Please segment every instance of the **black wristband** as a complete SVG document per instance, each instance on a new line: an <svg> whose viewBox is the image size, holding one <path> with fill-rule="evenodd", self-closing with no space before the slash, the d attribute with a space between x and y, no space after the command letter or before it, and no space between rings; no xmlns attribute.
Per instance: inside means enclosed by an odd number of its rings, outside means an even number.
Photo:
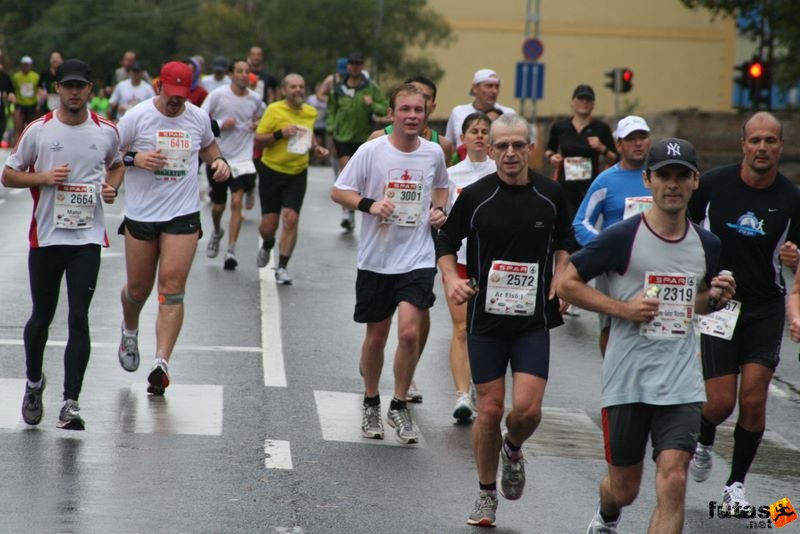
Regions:
<svg viewBox="0 0 800 534"><path fill-rule="evenodd" d="M371 206L376 202L372 198L363 197L358 204L358 210L369 214Z"/></svg>
<svg viewBox="0 0 800 534"><path fill-rule="evenodd" d="M273 132L274 140L277 141L283 138L283 136L282 129L276 130L278 131Z"/></svg>
<svg viewBox="0 0 800 534"><path fill-rule="evenodd" d="M134 151L130 151L125 153L123 157L123 162L124 166L129 167L133 167L134 165L135 156L138 154Z"/></svg>
<svg viewBox="0 0 800 534"><path fill-rule="evenodd" d="M220 156L215 157L212 161L212 165L215 160L222 160L230 169L230 165L224 157L220 155Z"/></svg>
<svg viewBox="0 0 800 534"><path fill-rule="evenodd" d="M109 184L114 189L115 197L115 198L118 197L118 192L119 186L115 187L113 185Z"/></svg>
<svg viewBox="0 0 800 534"><path fill-rule="evenodd" d="M437 210L438 210L442 212L442 213L445 217L447 216L447 212L445 208L442 206L437 206L432 209Z"/></svg>

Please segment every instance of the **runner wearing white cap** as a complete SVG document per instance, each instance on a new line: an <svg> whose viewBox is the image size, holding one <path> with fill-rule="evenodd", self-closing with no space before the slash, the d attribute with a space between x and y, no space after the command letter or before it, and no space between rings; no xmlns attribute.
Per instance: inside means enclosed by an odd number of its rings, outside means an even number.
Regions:
<svg viewBox="0 0 800 534"><path fill-rule="evenodd" d="M474 98L472 103L455 106L451 112L446 129L446 137L452 141L455 147L461 144L460 137L464 119L469 115L476 112L486 113L494 108L500 109L505 114L517 113L514 109L498 104L497 99L500 92L501 79L495 71L490 69L480 69L474 73L470 94Z"/></svg>

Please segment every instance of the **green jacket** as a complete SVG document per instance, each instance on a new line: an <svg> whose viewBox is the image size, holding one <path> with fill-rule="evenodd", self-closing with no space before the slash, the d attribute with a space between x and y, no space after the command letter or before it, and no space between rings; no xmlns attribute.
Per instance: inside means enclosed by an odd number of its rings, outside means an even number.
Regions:
<svg viewBox="0 0 800 534"><path fill-rule="evenodd" d="M388 102L385 96L378 86L369 79L363 78L357 88L346 87L346 77L334 82L327 104L326 130L332 134L334 140L341 142L364 143L372 132L372 115L386 116L388 108ZM369 107L363 101L363 96L371 96L373 101Z"/></svg>

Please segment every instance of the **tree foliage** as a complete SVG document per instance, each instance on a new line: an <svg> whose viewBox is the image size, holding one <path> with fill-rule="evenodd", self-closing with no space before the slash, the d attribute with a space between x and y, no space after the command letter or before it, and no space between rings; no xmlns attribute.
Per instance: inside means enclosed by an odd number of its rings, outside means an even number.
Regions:
<svg viewBox="0 0 800 534"><path fill-rule="evenodd" d="M251 45L263 46L267 68L279 77L290 72L302 73L310 84L334 71L337 59L357 50L368 60L367 68L383 82L390 83L412 74L423 74L435 79L441 79L444 70L426 55L426 46L450 43L452 32L442 17L426 5L426 0L25 0L0 0L0 46L10 60L6 66L16 68L20 56L29 55L34 58L36 70L45 70L50 51L59 49L67 57L79 57L90 63L99 81L105 79L118 65L124 50L135 50L149 71L154 74L163 62L198 54L210 61L221 54L230 59L246 56Z"/></svg>
<svg viewBox="0 0 800 534"><path fill-rule="evenodd" d="M770 32L774 43L763 43L769 48L774 45L774 54L772 62L773 80L785 87L794 86L800 79L800 11L796 0L680 0L683 4L692 9L704 8L710 11L713 17L724 16L736 17L739 30L761 44L763 39L769 40Z"/></svg>

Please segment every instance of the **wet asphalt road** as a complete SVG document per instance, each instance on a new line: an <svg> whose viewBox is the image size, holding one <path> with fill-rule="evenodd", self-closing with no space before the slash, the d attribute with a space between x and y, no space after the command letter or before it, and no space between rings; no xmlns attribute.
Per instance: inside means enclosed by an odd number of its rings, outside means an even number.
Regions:
<svg viewBox="0 0 800 534"><path fill-rule="evenodd" d="M356 238L338 228L339 209L328 200L330 168L312 168L297 249L289 266L296 283L290 287L275 287L270 266L260 273L256 267L257 211L248 212L238 247L240 266L234 273L222 270L222 257L207 259L202 239L189 279L185 323L170 368L173 383L162 400L146 397L146 377L153 354L155 305L148 301L141 323L142 366L135 374L122 371L115 356L121 317L117 295L125 277L121 237L116 235L123 201L107 209L111 246L105 253L91 314L93 351L80 402L88 430L71 433L55 428L63 373L61 360L66 333L66 304L63 296L51 332L44 367L49 379L43 422L36 428L25 426L18 413L25 382L21 332L30 310L27 286L27 229L32 203L28 192L6 192L0 201L0 300L0 532L229 532L312 533L477 532L464 524L477 490L469 426L454 424L451 414L455 398L447 358L451 323L438 281L430 339L416 376L425 401L413 409L424 439L418 446L399 446L389 431L384 442L364 441L358 436L360 381L356 364L364 328L353 323ZM552 332L551 368L542 426L525 446L529 483L519 502L500 501L498 533L583 533L596 507L598 483L605 470L599 421L599 357L595 315L585 313ZM752 503L767 505L785 497L800 506L800 370L796 345L787 339L769 403L768 432L746 485ZM720 430L714 470L708 482L689 485L685 531L708 534L752 530L747 520L709 518L708 501L719 500L731 457L731 421ZM624 512L621 532L645 532L654 500L652 463L648 459L639 500ZM391 392L390 365L394 343L390 341L381 391ZM205 234L210 232L209 208L203 207ZM799 521L784 528L800 533Z"/></svg>

